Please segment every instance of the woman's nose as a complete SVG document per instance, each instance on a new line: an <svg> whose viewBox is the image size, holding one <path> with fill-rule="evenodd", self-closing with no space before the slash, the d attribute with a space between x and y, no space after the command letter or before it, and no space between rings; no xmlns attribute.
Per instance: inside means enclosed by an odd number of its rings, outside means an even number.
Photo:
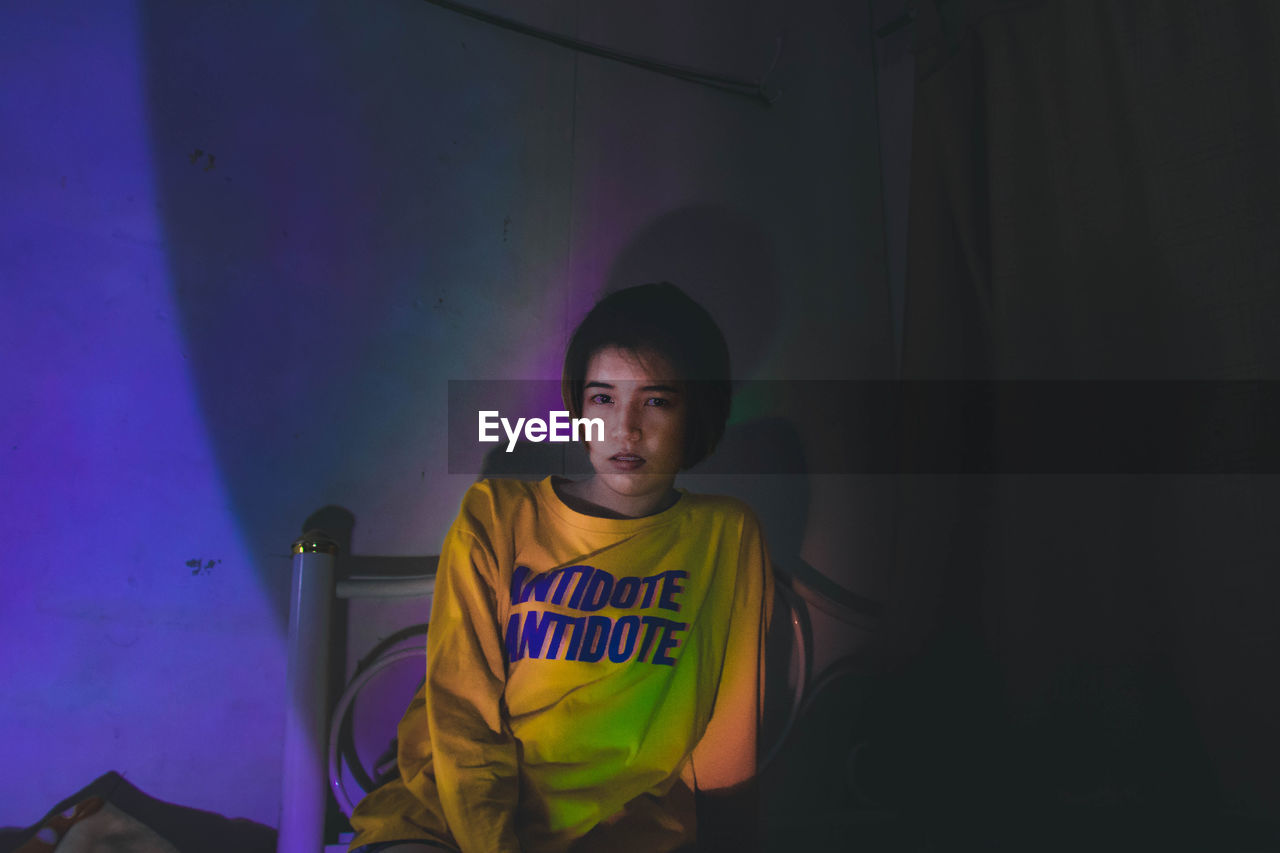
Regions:
<svg viewBox="0 0 1280 853"><path fill-rule="evenodd" d="M640 425L639 414L629 407L620 410L613 423L613 431L616 438L634 439L640 436Z"/></svg>

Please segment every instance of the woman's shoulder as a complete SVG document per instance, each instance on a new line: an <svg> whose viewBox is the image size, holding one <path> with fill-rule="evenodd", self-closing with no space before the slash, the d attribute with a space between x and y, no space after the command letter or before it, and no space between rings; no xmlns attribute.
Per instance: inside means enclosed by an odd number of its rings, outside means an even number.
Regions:
<svg viewBox="0 0 1280 853"><path fill-rule="evenodd" d="M528 500L533 498L539 487L539 483L535 481L501 478L483 478L470 485L463 498L464 503L469 501L496 502L501 503L516 500Z"/></svg>
<svg viewBox="0 0 1280 853"><path fill-rule="evenodd" d="M470 485L462 497L458 514L447 535L447 539L456 549L477 547L496 556L509 555L518 531L528 526L537 515L530 509L534 505L537 484L518 480L482 479Z"/></svg>
<svg viewBox="0 0 1280 853"><path fill-rule="evenodd" d="M730 495L686 492L682 500L687 501L688 510L695 515L740 523L745 526L758 527L759 521L754 511L749 504L740 499Z"/></svg>
<svg viewBox="0 0 1280 853"><path fill-rule="evenodd" d="M537 482L510 479L486 478L471 484L461 499L459 517L481 527L489 527L498 519L512 519L521 507L535 502L539 486Z"/></svg>
<svg viewBox="0 0 1280 853"><path fill-rule="evenodd" d="M462 510L496 512L500 515L503 511L524 503L535 501L538 493L538 483L527 480L517 480L494 478L486 478L473 482L462 497Z"/></svg>

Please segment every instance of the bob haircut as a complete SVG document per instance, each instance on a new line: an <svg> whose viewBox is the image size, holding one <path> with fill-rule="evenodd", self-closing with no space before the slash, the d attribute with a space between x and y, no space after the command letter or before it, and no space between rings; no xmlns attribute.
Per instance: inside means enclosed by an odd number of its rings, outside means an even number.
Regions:
<svg viewBox="0 0 1280 853"><path fill-rule="evenodd" d="M572 335L565 356L561 385L562 399L574 418L582 417L586 367L592 355L604 348L615 347L636 353L655 352L665 357L680 375L665 378L680 383L685 390L686 412L685 443L681 469L691 468L709 455L722 438L730 409L732 392L729 352L723 333L707 311L675 285L664 282L633 286L607 295L588 313Z"/></svg>

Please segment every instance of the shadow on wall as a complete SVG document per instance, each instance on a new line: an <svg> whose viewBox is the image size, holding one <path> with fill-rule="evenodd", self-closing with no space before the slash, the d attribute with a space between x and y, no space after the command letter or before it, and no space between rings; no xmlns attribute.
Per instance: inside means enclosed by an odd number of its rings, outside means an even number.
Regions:
<svg viewBox="0 0 1280 853"><path fill-rule="evenodd" d="M682 207L657 218L640 230L623 248L611 266L603 291L607 294L639 283L667 281L677 285L708 310L724 331L729 347L734 378L740 379L753 375L776 336L781 300L772 240L748 218L729 208L711 203Z"/></svg>

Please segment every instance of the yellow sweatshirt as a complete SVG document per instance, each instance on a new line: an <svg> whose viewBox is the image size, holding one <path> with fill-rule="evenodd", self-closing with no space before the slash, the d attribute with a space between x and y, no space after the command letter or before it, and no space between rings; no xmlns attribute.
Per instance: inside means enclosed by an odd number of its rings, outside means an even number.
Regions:
<svg viewBox="0 0 1280 853"><path fill-rule="evenodd" d="M470 853L573 851L657 853L692 845L696 834L692 791L725 788L754 776L765 632L772 598L772 573L759 524L748 506L733 498L682 493L676 503L661 513L638 519L604 519L575 512L558 499L549 478L537 483L489 479L471 486L442 548L427 640L426 681L398 726L400 778L369 794L355 810L353 847L380 841L431 839Z"/></svg>

